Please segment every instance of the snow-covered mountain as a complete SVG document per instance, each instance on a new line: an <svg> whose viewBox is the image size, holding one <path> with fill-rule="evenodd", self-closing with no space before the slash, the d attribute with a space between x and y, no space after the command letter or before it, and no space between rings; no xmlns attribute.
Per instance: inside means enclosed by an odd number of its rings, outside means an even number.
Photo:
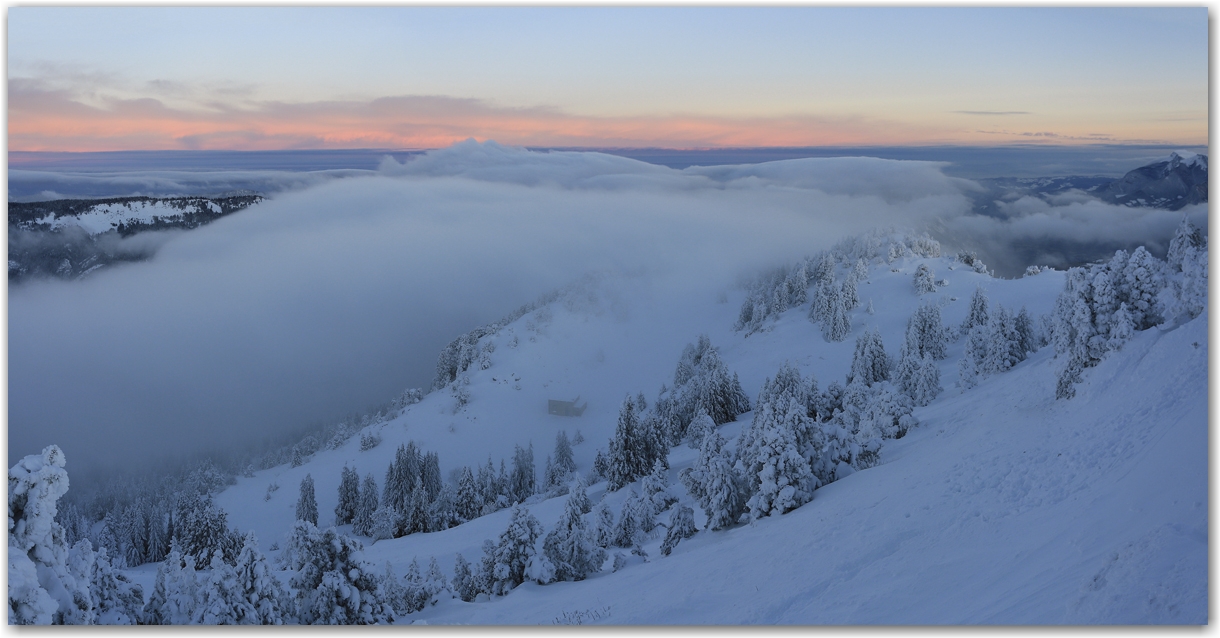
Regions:
<svg viewBox="0 0 1220 638"><path fill-rule="evenodd" d="M1177 210L1189 205L1208 201L1208 156L1200 154L1191 154L1184 156L1172 152L1168 157L1133 170L1098 192L1104 200L1127 206L1153 207Z"/></svg>
<svg viewBox="0 0 1220 638"><path fill-rule="evenodd" d="M664 557L658 550L666 531L659 527L635 554L583 581L540 585L529 581L505 595L468 603L453 599L401 617L398 622L501 624L569 622L608 624L943 624L1204 623L1207 619L1207 312L1188 322L1144 330L1086 374L1073 400L1056 400L1056 374L1063 361L1046 345L1012 369L964 389L958 376L968 340L957 338L938 365L943 392L927 406L913 409L918 423L904 438L885 441L876 464L816 490L812 501L788 513L719 531L704 529L703 512L677 479L700 453L682 443L670 452L667 476L680 505L692 506L699 532ZM732 289L717 299L659 299L627 280L594 277L478 338L474 357L456 379L387 421L371 425L334 449L321 449L294 468L290 463L244 476L215 497L236 528L254 530L266 547L283 547L296 517L300 483L308 475L314 482L321 528L334 517L342 468L373 476L379 486L400 445L412 442L422 451L438 453L442 476L453 477L461 467L512 460L514 446L531 447L540 470L559 431L584 440L573 448L578 473L589 475L598 449L607 450L624 397L642 392L651 400L671 376L684 344L705 333L752 400L785 362L825 386L848 375L857 336L875 328L892 356L904 338L908 318L923 303L937 306L947 327L962 325L976 289L983 288L992 306L1047 316L1064 285L1064 272L1047 271L1014 280L993 279L983 269L949 258L908 253L874 259L858 286L860 305L850 313L850 333L844 341L827 342L803 305L774 314L756 333L733 329L748 293ZM402 579L414 559L423 567L434 557L450 577L457 554L477 565L485 539L495 540L510 522L506 508L443 531L379 540L364 539L364 559ZM566 497L535 495L524 506L548 529L561 515ZM616 514L640 484L613 493L598 479L587 491L594 503L603 499ZM589 406L580 418L548 415L547 400L578 397ZM936 292L918 295L911 278L922 265L935 274ZM718 428L730 442L752 421L754 412ZM131 570L132 578L152 589L154 565ZM377 446L364 450L361 439L381 439Z"/></svg>
<svg viewBox="0 0 1220 638"><path fill-rule="evenodd" d="M31 277L48 276L66 279L78 279L110 263L146 259L153 253L156 242L126 242L122 240L150 231L181 230L192 229L263 201L263 196L253 193L235 193L216 197L130 197L82 200L74 199L8 204L9 234L9 280L14 283Z"/></svg>
<svg viewBox="0 0 1220 638"><path fill-rule="evenodd" d="M949 257L929 235L891 229L868 231L784 266L733 282L707 264L673 280L645 268L596 270L498 320L459 337L439 353L431 391L409 389L385 408L314 432L270 452L246 455L230 476L208 463L172 475L123 482L97 498L54 509L66 486L63 452L52 446L10 470L10 622L578 624L1201 624L1207 622L1207 235L1184 218L1162 261L1142 248L1069 272L1031 266L1021 278L999 279L968 250ZM708 181L776 179L799 165L707 170ZM819 166L818 177L847 190L864 187L840 178L862 162ZM442 153L408 170L454 172ZM495 156L476 169L507 180ZM469 144L464 150L494 156L500 148ZM529 157L571 167L572 157ZM555 414L570 401L580 416Z"/></svg>

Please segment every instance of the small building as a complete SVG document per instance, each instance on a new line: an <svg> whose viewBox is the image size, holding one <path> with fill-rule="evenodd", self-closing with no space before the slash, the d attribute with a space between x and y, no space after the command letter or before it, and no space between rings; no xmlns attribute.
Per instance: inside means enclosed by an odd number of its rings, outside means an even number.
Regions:
<svg viewBox="0 0 1220 638"><path fill-rule="evenodd" d="M577 405L580 400L579 396L571 401L566 401L550 399L548 402L548 413L552 415L578 417L582 415L587 406L587 402L581 405Z"/></svg>

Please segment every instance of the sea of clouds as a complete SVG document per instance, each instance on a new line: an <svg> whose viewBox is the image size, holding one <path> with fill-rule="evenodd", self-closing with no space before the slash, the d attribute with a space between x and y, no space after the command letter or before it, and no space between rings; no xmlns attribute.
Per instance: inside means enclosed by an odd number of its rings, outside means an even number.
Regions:
<svg viewBox="0 0 1220 638"><path fill-rule="evenodd" d="M80 466L107 467L209 446L236 445L380 405L407 387L428 386L439 350L451 339L589 271L636 276L676 304L694 296L716 295L747 275L830 246L845 236L883 225L931 229L961 245L983 248L985 258L1005 253L1011 237L1093 241L1169 237L1182 213L1144 212L1080 200L1056 204L1014 203L1007 219L978 218L966 194L978 186L944 174L942 163L855 158L821 158L679 170L601 153L539 152L469 141L400 163L388 157L377 170L282 178L267 201L195 230L173 234L150 261L108 267L81 281L44 281L12 286L9 295L9 461L56 442ZM1206 219L1205 206L1189 214Z"/></svg>

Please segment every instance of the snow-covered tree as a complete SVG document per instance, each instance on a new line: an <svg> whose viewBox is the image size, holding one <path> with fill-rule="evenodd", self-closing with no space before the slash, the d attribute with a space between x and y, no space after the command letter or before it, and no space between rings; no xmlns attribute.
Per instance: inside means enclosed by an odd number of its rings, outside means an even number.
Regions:
<svg viewBox="0 0 1220 638"><path fill-rule="evenodd" d="M975 326L980 325L986 325L989 321L989 302L985 292L979 284L972 295L967 316L960 329L961 335L968 335L970 330Z"/></svg>
<svg viewBox="0 0 1220 638"><path fill-rule="evenodd" d="M640 518L639 497L633 490L631 495L624 501L614 529L612 545L620 547L631 548L644 541L644 532Z"/></svg>
<svg viewBox="0 0 1220 638"><path fill-rule="evenodd" d="M637 479L648 470L643 466L645 461L644 441L636 412L636 405L629 395L624 400L620 410L614 438L612 439L607 457L608 463L608 489L614 491Z"/></svg>
<svg viewBox="0 0 1220 638"><path fill-rule="evenodd" d="M555 466L566 472L574 472L576 467L571 446L566 431L557 432L553 460Z"/></svg>
<svg viewBox="0 0 1220 638"><path fill-rule="evenodd" d="M458 517L464 521L472 520L479 516L484 503L476 480L469 467L463 467L458 482L458 488L455 505Z"/></svg>
<svg viewBox="0 0 1220 638"><path fill-rule="evenodd" d="M258 549L258 541L253 531L244 536L243 545L234 568L235 576L235 590L243 605L244 613L238 620L238 624L265 625L282 625L291 621L288 595L280 582L275 578L265 557Z"/></svg>
<svg viewBox="0 0 1220 638"><path fill-rule="evenodd" d="M180 552L175 543L164 561L159 567L153 592L143 610L143 623L153 625L173 625L190 624L194 618L199 585L196 574L194 557Z"/></svg>
<svg viewBox="0 0 1220 638"><path fill-rule="evenodd" d="M313 480L310 474L306 474L300 485L300 495L296 505L296 516L297 520L307 521L316 526L318 519L318 513Z"/></svg>
<svg viewBox="0 0 1220 638"><path fill-rule="evenodd" d="M423 581L423 576L417 559L413 558L404 577L400 587L401 597L395 601L394 609L396 613L403 614L415 613L424 609L427 605L429 597Z"/></svg>
<svg viewBox="0 0 1220 638"><path fill-rule="evenodd" d="M760 405L761 415L757 429L753 431L751 447L745 454L744 462L752 493L747 505L753 519L787 512L810 500L816 484L807 461L798 448L797 433L806 431L811 425L805 405L788 396L786 403L774 404L770 402Z"/></svg>
<svg viewBox="0 0 1220 638"><path fill-rule="evenodd" d="M920 358L926 354L937 360L943 360L947 355L945 330L942 323L939 307L933 303L924 303L916 310L908 320L905 336L905 344L909 351Z"/></svg>
<svg viewBox="0 0 1220 638"><path fill-rule="evenodd" d="M916 270L913 279L913 284L917 295L922 295L935 292L936 288L935 283L935 276L932 270L925 264L920 264Z"/></svg>
<svg viewBox="0 0 1220 638"><path fill-rule="evenodd" d="M592 510L593 522L593 527L596 544L600 547L607 548L613 545L614 537L615 521L614 514L604 499Z"/></svg>
<svg viewBox="0 0 1220 638"><path fill-rule="evenodd" d="M694 521L692 508L685 506L679 506L673 510L667 528L666 536L660 548L661 555L668 556L681 540L692 537L697 531Z"/></svg>
<svg viewBox="0 0 1220 638"><path fill-rule="evenodd" d="M523 502L536 492L536 478L534 466L534 456L532 442L527 448L515 447L511 478L510 491L513 500L518 503Z"/></svg>
<svg viewBox="0 0 1220 638"><path fill-rule="evenodd" d="M1206 236L1190 222L1187 216L1183 214L1183 218L1175 232L1175 234L1170 243L1166 257L1166 263L1173 272L1183 272L1183 261L1188 251L1192 249L1197 250L1202 250L1206 248L1207 242Z"/></svg>
<svg viewBox="0 0 1220 638"><path fill-rule="evenodd" d="M668 471L661 462L657 461L654 465L652 472L643 478L642 485L643 497L650 503L654 512L658 513L662 512L678 501L677 497L673 494L669 484Z"/></svg>
<svg viewBox="0 0 1220 638"><path fill-rule="evenodd" d="M360 497L360 480L356 471L345 465L341 473L341 479L338 491L338 503L335 510L336 520L336 525L344 525L353 522Z"/></svg>
<svg viewBox="0 0 1220 638"><path fill-rule="evenodd" d="M210 571L198 590L196 607L191 624L221 625L252 624L240 622L246 617L253 615L253 610L241 595L237 585L236 573L233 567L224 562L222 552L216 551L213 556L210 565Z"/></svg>
<svg viewBox="0 0 1220 638"><path fill-rule="evenodd" d="M359 499L353 517L353 532L358 535L365 536L372 536L373 516L379 507L378 498L378 488L374 477L371 473L365 476L360 492Z"/></svg>
<svg viewBox="0 0 1220 638"><path fill-rule="evenodd" d="M716 429L716 424L706 412L701 410L696 415L692 420L688 430L688 439L689 447L696 449L700 448L705 437Z"/></svg>
<svg viewBox="0 0 1220 638"><path fill-rule="evenodd" d="M747 483L734 468L734 460L730 450L725 449L725 440L718 432L714 432L705 439L695 466L682 470L679 476L689 493L699 501L707 516L709 529L720 529L735 524L745 511Z"/></svg>
<svg viewBox="0 0 1220 638"><path fill-rule="evenodd" d="M90 624L94 619L92 597L90 593L91 553L87 540L76 553L78 560L72 562L69 549L65 544L63 528L55 521L58 501L68 490L68 475L65 469L66 459L59 447L51 444L38 455L26 456L9 470L9 573L9 624Z"/></svg>
<svg viewBox="0 0 1220 638"><path fill-rule="evenodd" d="M605 550L597 544L596 531L590 530L583 516L581 500L574 490L566 501L563 513L553 529L545 536L543 552L553 567L554 580L573 581L583 580L591 573L599 571L605 560Z"/></svg>
<svg viewBox="0 0 1220 638"><path fill-rule="evenodd" d="M300 624L348 625L353 624L385 624L393 617L383 591L381 580L372 565L364 561L361 543L337 533L333 527L321 533L312 524L299 520L294 527L293 538L300 536L296 570L290 584L296 592L296 606Z"/></svg>
<svg viewBox="0 0 1220 638"><path fill-rule="evenodd" d="M469 563L464 558L459 552L455 559L455 563L454 576L452 580L453 591L463 602L472 602L479 593L478 585Z"/></svg>
<svg viewBox="0 0 1220 638"><path fill-rule="evenodd" d="M442 600L453 598L454 593L450 586L448 579L445 577L436 558L431 557L428 570L424 577L424 588L427 593L429 605L434 605Z"/></svg>
<svg viewBox="0 0 1220 638"><path fill-rule="evenodd" d="M889 379L890 362L885 350L879 332L874 328L857 338L851 369L847 378L848 383L858 380L867 385Z"/></svg>
<svg viewBox="0 0 1220 638"><path fill-rule="evenodd" d="M527 564L536 553L536 544L543 532L542 526L528 510L518 505L513 505L509 525L499 538L499 542L494 546L494 569L492 573L491 592L496 595L504 595L525 581Z"/></svg>
<svg viewBox="0 0 1220 638"><path fill-rule="evenodd" d="M195 560L195 564L203 564L209 562L214 551L219 549L225 552L226 560L233 560L240 548L241 537L231 532L227 524L227 514L213 503L210 496L190 491L179 493L174 519L174 538L178 541L181 553L191 555Z"/></svg>
<svg viewBox="0 0 1220 638"><path fill-rule="evenodd" d="M123 573L112 566L105 547L100 547L96 554L90 586L94 601L97 624L114 625L138 625L142 617L143 597L142 586L131 582Z"/></svg>

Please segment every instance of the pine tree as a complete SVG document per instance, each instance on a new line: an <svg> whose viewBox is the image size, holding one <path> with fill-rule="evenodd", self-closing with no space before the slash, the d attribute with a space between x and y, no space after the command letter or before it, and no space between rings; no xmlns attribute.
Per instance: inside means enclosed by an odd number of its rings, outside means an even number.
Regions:
<svg viewBox="0 0 1220 638"><path fill-rule="evenodd" d="M87 541L69 550L64 541L64 529L56 520L58 500L67 492L69 484L65 456L58 446L50 445L38 455L26 456L9 470L9 624L88 624L94 620L90 580L92 552Z"/></svg>
<svg viewBox="0 0 1220 638"><path fill-rule="evenodd" d="M143 591L140 585L132 583L123 573L112 566L105 547L100 547L96 553L90 588L94 599L97 624L112 625L139 625L143 603Z"/></svg>
<svg viewBox="0 0 1220 638"><path fill-rule="evenodd" d="M666 535L660 549L662 555L668 556L681 540L692 537L697 531L693 518L693 510L686 506L681 506L674 509L671 515Z"/></svg>
<svg viewBox="0 0 1220 638"><path fill-rule="evenodd" d="M543 530L536 518L530 514L528 510L518 505L514 505L508 527L500 536L498 544L494 547L494 570L492 574L491 593L498 595L505 595L514 588L524 582L526 566L536 552L535 546L538 539L542 534Z"/></svg>
<svg viewBox="0 0 1220 638"><path fill-rule="evenodd" d="M288 595L281 584L272 573L265 557L258 549L258 541L253 531L244 536L243 545L235 566L235 589L247 611L239 620L239 624L264 625L283 625L289 620Z"/></svg>
<svg viewBox="0 0 1220 638"><path fill-rule="evenodd" d="M910 352L920 358L926 354L937 360L942 360L947 356L945 332L941 319L939 308L935 304L925 303L920 306L908 320L905 338L905 344Z"/></svg>
<svg viewBox="0 0 1220 638"><path fill-rule="evenodd" d="M605 560L605 550L597 544L596 533L589 530L582 513L583 503L574 490L566 501L564 511L554 528L545 536L543 552L554 568L554 580L577 581L585 579L589 574L599 571Z"/></svg>
<svg viewBox="0 0 1220 638"><path fill-rule="evenodd" d="M608 456L608 489L615 491L633 481L642 474L641 467L643 461L642 446L643 440L640 435L635 403L628 396L624 401L620 410L615 436L612 440Z"/></svg>
<svg viewBox="0 0 1220 638"><path fill-rule="evenodd" d="M920 264L915 271L913 282L917 296L935 292L935 277L933 271L925 264Z"/></svg>
<svg viewBox="0 0 1220 638"><path fill-rule="evenodd" d="M968 335L970 330L975 326L980 325L986 325L989 321L988 299L981 285L978 285L972 295L967 316L962 325L960 331L964 335Z"/></svg>
<svg viewBox="0 0 1220 638"><path fill-rule="evenodd" d="M534 458L532 442L527 449L515 446L510 488L511 498L520 504L536 493L536 478L534 466Z"/></svg>
<svg viewBox="0 0 1220 638"><path fill-rule="evenodd" d="M476 580L468 562L458 553L455 559L455 563L454 576L452 582L453 590L462 601L467 602L472 602L479 592Z"/></svg>
<svg viewBox="0 0 1220 638"><path fill-rule="evenodd" d="M436 557L431 557L428 571L424 577L424 588L428 595L428 605L436 605L440 600L453 598L453 592L448 581L442 572Z"/></svg>
<svg viewBox="0 0 1220 638"><path fill-rule="evenodd" d="M565 431L559 431L556 436L554 455L554 465L565 472L572 472L576 471L576 465L574 460L570 442Z"/></svg>
<svg viewBox="0 0 1220 638"><path fill-rule="evenodd" d="M755 519L775 514L782 514L803 504L811 499L815 483L808 463L798 448L797 432L806 430L810 426L805 406L788 397L785 404L776 405L769 403L762 405L762 426L756 434L751 448L747 453L746 466L753 495L746 504Z"/></svg>
<svg viewBox="0 0 1220 638"><path fill-rule="evenodd" d="M240 622L246 617L253 615L253 609L240 595L236 580L236 573L233 567L224 562L222 552L216 551L213 556L210 564L211 570L198 592L198 598L192 624L221 625L252 624Z"/></svg>
<svg viewBox="0 0 1220 638"><path fill-rule="evenodd" d="M296 524L303 532L302 558L290 584L296 592L296 605L299 623L306 624L346 625L385 624L391 619L390 609L374 567L363 560L362 546L358 542L339 534L332 528L320 533L309 523L301 521Z"/></svg>
<svg viewBox="0 0 1220 638"><path fill-rule="evenodd" d="M986 358L990 333L990 324L982 324L973 326L968 334L963 357L959 362L959 377L964 388L972 388L987 376Z"/></svg>
<svg viewBox="0 0 1220 638"><path fill-rule="evenodd" d="M420 481L427 495L428 501L431 502L435 500L441 491L443 486L439 465L439 455L434 452L430 452L424 455L420 473Z"/></svg>
<svg viewBox="0 0 1220 638"><path fill-rule="evenodd" d="M1117 350L1121 348L1123 344L1133 336L1135 329L1134 321L1125 302L1120 304L1119 310L1112 316L1108 346L1109 350Z"/></svg>
<svg viewBox="0 0 1220 638"><path fill-rule="evenodd" d="M353 522L360 498L360 479L355 470L344 466L341 475L341 480L338 490L338 503L335 510L336 520L336 525L345 525Z"/></svg>
<svg viewBox="0 0 1220 638"><path fill-rule="evenodd" d="M642 482L643 498L651 504L653 512L658 513L662 512L678 501L677 497L673 495L670 488L667 469L659 460L654 465L651 473L643 478Z"/></svg>
<svg viewBox="0 0 1220 638"><path fill-rule="evenodd" d="M595 522L594 531L595 541L598 546L603 548L607 548L613 545L614 537L615 519L613 513L604 499L593 509L593 517Z"/></svg>
<svg viewBox="0 0 1220 638"><path fill-rule="evenodd" d="M644 533L638 514L638 496L633 490L631 495L624 501L613 532L612 544L619 547L632 548L644 540Z"/></svg>
<svg viewBox="0 0 1220 638"><path fill-rule="evenodd" d="M212 503L211 497L192 491L179 493L175 519L175 537L178 541L182 553L191 555L197 564L210 561L213 552L217 549L226 551L226 561L235 557L240 545L233 542L227 523L227 514Z"/></svg>
<svg viewBox="0 0 1220 638"><path fill-rule="evenodd" d="M422 610L427 606L429 595L424 585L423 576L417 560L413 559L402 582L402 592L401 609L395 609L404 613L414 613Z"/></svg>
<svg viewBox="0 0 1220 638"><path fill-rule="evenodd" d="M716 429L716 425L706 411L700 410L692 420L688 430L688 439L689 447L696 449L700 448L705 437Z"/></svg>
<svg viewBox="0 0 1220 638"><path fill-rule="evenodd" d="M363 536L371 536L373 524L373 515L379 507L378 498L378 488L372 473L365 476L353 518L353 533Z"/></svg>
<svg viewBox="0 0 1220 638"><path fill-rule="evenodd" d="M1187 216L1183 214L1183 218L1176 231L1170 243L1166 257L1166 263L1173 272L1184 272L1183 264L1189 250L1201 250L1206 248L1206 239L1201 230L1195 227L1189 220Z"/></svg>
<svg viewBox="0 0 1220 638"><path fill-rule="evenodd" d="M849 384L858 379L861 383L868 385L889 379L889 359L885 351L879 332L874 328L857 338L852 366L847 378Z"/></svg>
<svg viewBox="0 0 1220 638"><path fill-rule="evenodd" d="M472 520L480 515L483 504L483 499L480 493L479 487L469 467L463 467L458 483L458 491L455 505L458 517L464 521Z"/></svg>
<svg viewBox="0 0 1220 638"><path fill-rule="evenodd" d="M316 526L318 519L317 503L315 498L314 483L310 474L307 474L300 484L300 495L296 507L296 516L297 520L307 521Z"/></svg>
<svg viewBox="0 0 1220 638"><path fill-rule="evenodd" d="M679 477L692 496L696 498L708 516L708 529L720 529L735 524L745 510L746 499L744 495L747 485L743 478L738 475L730 452L724 448L725 441L717 431L706 438L695 465L682 471Z"/></svg>

